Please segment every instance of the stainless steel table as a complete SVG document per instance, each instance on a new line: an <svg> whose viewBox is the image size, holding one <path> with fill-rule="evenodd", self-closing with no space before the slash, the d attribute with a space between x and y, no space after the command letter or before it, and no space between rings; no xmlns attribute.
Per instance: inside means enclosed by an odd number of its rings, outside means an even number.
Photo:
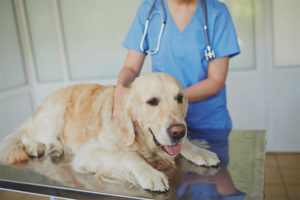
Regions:
<svg viewBox="0 0 300 200"><path fill-rule="evenodd" d="M0 166L0 189L19 191L49 196L52 197L60 197L76 199L179 199L251 199L256 200L263 199L264 172L265 152L265 131L245 130L235 130L231 132L229 139L229 164L226 163L217 168L210 168L197 166L187 161L180 156L177 161L178 166L177 169L171 169L166 172L169 177L171 187L169 192L162 193L152 192L137 188L129 184L122 184L96 179L93 174L85 175L74 172L69 165L71 157L66 157L62 160L56 163L47 158L34 159L27 163L16 166ZM222 149L218 153L224 153Z"/></svg>

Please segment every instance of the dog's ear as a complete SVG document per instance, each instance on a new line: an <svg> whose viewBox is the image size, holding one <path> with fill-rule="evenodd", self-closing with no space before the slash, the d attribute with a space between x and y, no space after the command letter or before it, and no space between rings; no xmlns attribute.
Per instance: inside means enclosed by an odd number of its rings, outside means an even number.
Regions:
<svg viewBox="0 0 300 200"><path fill-rule="evenodd" d="M133 96L131 91L130 90L128 96L124 98L123 103L124 108L119 119L120 119L120 124L119 124L121 137L125 145L128 146L132 145L135 139L135 133L132 115L133 113L132 111L134 102L133 101Z"/></svg>
<svg viewBox="0 0 300 200"><path fill-rule="evenodd" d="M188 108L188 98L185 96L183 96L183 108L184 116L186 116Z"/></svg>

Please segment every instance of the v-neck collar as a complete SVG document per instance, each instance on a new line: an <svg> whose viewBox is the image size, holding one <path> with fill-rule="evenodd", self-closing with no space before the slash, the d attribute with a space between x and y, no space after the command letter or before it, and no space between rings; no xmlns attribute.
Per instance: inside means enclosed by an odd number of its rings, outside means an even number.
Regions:
<svg viewBox="0 0 300 200"><path fill-rule="evenodd" d="M186 25L182 31L180 31L171 13L169 9L169 6L167 0L163 0L163 2L164 2L167 13L167 17L169 17L169 21L172 21L173 25L175 26L178 33L181 34L184 32L185 32L186 28L187 30L188 28L196 16L198 12L198 10L200 6L200 1L202 0L199 0L196 8L194 12L192 17ZM168 19L167 20L168 22Z"/></svg>

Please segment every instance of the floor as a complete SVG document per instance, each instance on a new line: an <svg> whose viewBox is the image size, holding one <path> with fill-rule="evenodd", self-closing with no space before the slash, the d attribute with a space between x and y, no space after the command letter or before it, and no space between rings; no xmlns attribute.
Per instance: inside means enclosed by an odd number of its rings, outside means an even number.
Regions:
<svg viewBox="0 0 300 200"><path fill-rule="evenodd" d="M267 153L266 157L265 176L265 200L300 200L300 153Z"/></svg>
<svg viewBox="0 0 300 200"><path fill-rule="evenodd" d="M265 174L265 200L300 200L300 153L267 153L266 157ZM43 197L32 195L19 193L0 190L0 199L3 200L49 200L49 197Z"/></svg>

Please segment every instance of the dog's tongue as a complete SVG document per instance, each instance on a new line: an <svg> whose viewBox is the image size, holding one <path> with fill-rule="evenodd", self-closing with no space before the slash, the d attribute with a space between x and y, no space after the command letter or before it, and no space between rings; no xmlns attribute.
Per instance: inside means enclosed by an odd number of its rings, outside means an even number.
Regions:
<svg viewBox="0 0 300 200"><path fill-rule="evenodd" d="M176 144L174 145L164 146L167 152L171 155L176 155L180 153L181 149L181 145L180 144Z"/></svg>

